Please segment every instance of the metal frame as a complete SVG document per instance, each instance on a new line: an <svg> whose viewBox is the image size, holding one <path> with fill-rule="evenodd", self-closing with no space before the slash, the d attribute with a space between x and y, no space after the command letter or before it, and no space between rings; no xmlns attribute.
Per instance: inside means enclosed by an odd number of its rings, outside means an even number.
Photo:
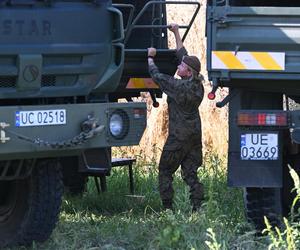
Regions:
<svg viewBox="0 0 300 250"><path fill-rule="evenodd" d="M199 2L181 1L149 1L142 9L137 15L131 23L130 22L132 19L133 12L131 12L125 30L125 35L124 44L126 45L130 37L133 30L136 29L142 28L153 29L165 29L171 27L168 25L163 25L160 17L160 24L156 25L155 24L145 25L139 25L137 24L140 19L149 8L158 5L162 10L162 6L171 4L172 5L178 4L181 5L193 5L197 6L197 7L188 25L179 25L180 30L181 29L186 29L186 30L182 38L182 41L184 41L200 9L201 5ZM135 10L133 5L129 4L114 4L113 6L117 7L126 8L126 5L128 5L127 8L131 8Z"/></svg>
<svg viewBox="0 0 300 250"><path fill-rule="evenodd" d="M29 166L29 164L26 160L22 159L23 160L19 160L17 164L15 165L12 164L12 161L8 160L9 161L3 161L0 163L4 164L0 166L0 181L6 181L20 179L24 179L28 177L31 173L36 162L35 158L31 163Z"/></svg>
<svg viewBox="0 0 300 250"><path fill-rule="evenodd" d="M225 6L223 5L228 6L231 4L229 4L229 0L213 0L212 5L215 6Z"/></svg>
<svg viewBox="0 0 300 250"><path fill-rule="evenodd" d="M133 18L133 15L135 11L135 9L134 5L130 4L113 4L113 7L115 7L119 9L129 9L129 15L126 26L124 29L124 33L127 33L129 27L132 22Z"/></svg>

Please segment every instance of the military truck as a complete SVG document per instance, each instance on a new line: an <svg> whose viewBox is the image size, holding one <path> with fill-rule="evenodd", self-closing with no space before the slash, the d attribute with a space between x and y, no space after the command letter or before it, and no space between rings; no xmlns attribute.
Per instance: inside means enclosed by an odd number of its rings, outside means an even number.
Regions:
<svg viewBox="0 0 300 250"><path fill-rule="evenodd" d="M140 96L140 91L149 91L156 106L156 97L161 95L160 89L149 79L147 67L147 47L154 46L158 48L158 62L160 69L173 75L176 69L175 50L168 50L168 45L165 1L149 1L73 0L6 0L0 2L0 143L0 247L18 245L25 245L46 240L50 235L58 219L64 186L74 193L81 193L84 189L88 176L98 176L104 173L109 174L111 167L111 146L137 145L146 126L146 104L139 102L132 102L132 97ZM181 26L188 32L195 18L196 12L189 24ZM167 4L184 4L185 2L172 1ZM125 98L128 102L117 102L121 98ZM200 5L196 3L187 2L196 5L198 13Z"/></svg>
<svg viewBox="0 0 300 250"><path fill-rule="evenodd" d="M300 14L300 2L291 0L281 1L265 0L261 1L253 0L242 1L236 0L209 0L207 8L207 65L209 77L213 86L212 91L208 97L214 99L216 90L220 87L228 87L229 95L216 104L219 108L228 104L229 116L228 181L228 185L234 187L242 187L244 191L244 199L246 214L249 220L260 230L265 227L263 216L267 216L273 225L280 225L281 218L289 214L296 191L291 192L294 185L289 172L289 166L299 173L300 169L300 156L299 152L300 134L299 126L300 116L299 110L292 110L291 101L299 102L300 90L299 86L300 72L299 32Z"/></svg>

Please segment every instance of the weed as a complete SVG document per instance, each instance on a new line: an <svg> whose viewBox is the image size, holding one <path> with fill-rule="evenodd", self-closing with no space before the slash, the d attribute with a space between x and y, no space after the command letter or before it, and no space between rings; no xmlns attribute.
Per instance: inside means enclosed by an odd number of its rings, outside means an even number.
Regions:
<svg viewBox="0 0 300 250"><path fill-rule="evenodd" d="M163 210L159 197L156 166L139 162L135 167L135 186L136 194L143 195L143 199L126 196L129 194L127 169L114 169L107 181L108 192L97 194L92 177L88 183L88 192L81 197L64 197L60 220L50 239L44 243L35 243L31 249L114 249L118 250L153 249L189 249L193 250L220 249L243 249L247 250L274 249L288 249L293 250L300 247L300 223L285 219L283 228L273 228L266 219L266 228L262 237L257 237L253 228L246 220L244 214L242 194L241 189L227 188L226 172L223 160L215 156L205 158L205 168L199 169L199 177L204 184L205 190L205 201L200 211L193 212L189 200L189 192L188 188L181 179L179 171L175 174L174 182L175 196L175 208L174 212Z"/></svg>

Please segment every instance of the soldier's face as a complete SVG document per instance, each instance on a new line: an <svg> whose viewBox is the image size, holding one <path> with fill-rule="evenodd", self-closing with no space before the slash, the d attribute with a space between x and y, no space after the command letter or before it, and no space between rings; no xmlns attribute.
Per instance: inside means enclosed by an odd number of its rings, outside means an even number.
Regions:
<svg viewBox="0 0 300 250"><path fill-rule="evenodd" d="M189 77L193 74L192 73L189 69L188 65L183 62L182 61L180 65L178 65L177 70L177 75L181 77Z"/></svg>

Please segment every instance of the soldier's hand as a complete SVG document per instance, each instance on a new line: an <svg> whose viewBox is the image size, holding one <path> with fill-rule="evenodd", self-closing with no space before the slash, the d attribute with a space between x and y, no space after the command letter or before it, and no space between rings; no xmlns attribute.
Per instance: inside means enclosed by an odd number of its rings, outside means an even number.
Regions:
<svg viewBox="0 0 300 250"><path fill-rule="evenodd" d="M151 47L152 48L148 48L148 56L155 57L156 55L156 49Z"/></svg>
<svg viewBox="0 0 300 250"><path fill-rule="evenodd" d="M170 25L169 30L174 33L178 32L179 28L178 24L174 23L169 24L169 27Z"/></svg>

